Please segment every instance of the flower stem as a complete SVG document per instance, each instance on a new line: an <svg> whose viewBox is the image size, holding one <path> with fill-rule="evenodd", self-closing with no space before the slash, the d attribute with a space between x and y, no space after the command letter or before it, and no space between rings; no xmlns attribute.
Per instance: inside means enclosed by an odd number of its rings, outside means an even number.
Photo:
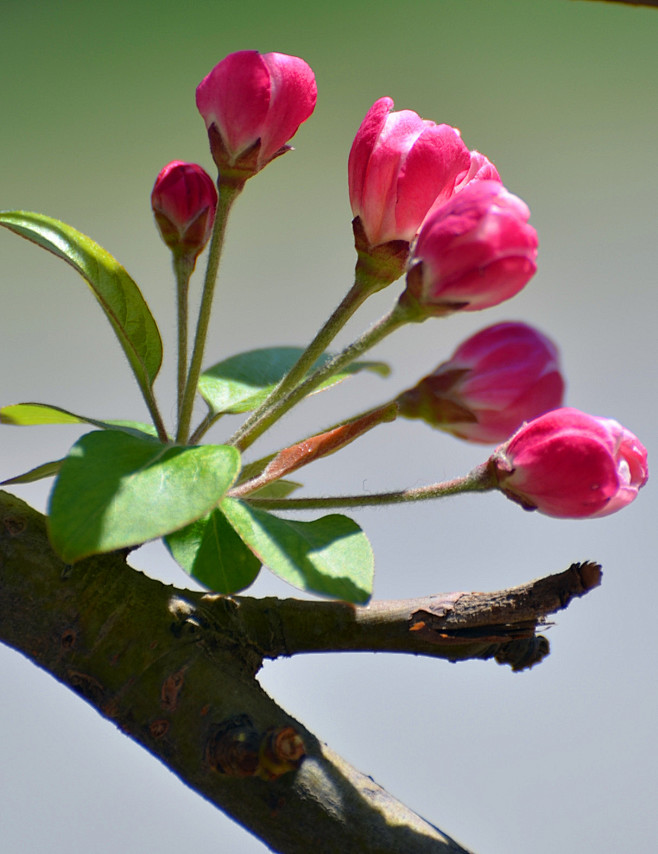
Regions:
<svg viewBox="0 0 658 854"><path fill-rule="evenodd" d="M231 497L244 497L316 460L336 452L357 439L373 428L383 423L395 421L398 410L397 402L393 401L367 411L355 417L341 422L319 433L306 438L280 451L267 461L264 468L256 476L242 482L233 489Z"/></svg>
<svg viewBox="0 0 658 854"><path fill-rule="evenodd" d="M253 412L233 438L237 442L238 435L248 435L255 424L259 423L266 412L274 407L300 382L317 359L373 291L364 284L357 275L354 283L344 298L293 366L257 410Z"/></svg>
<svg viewBox="0 0 658 854"><path fill-rule="evenodd" d="M398 303L389 314L384 317L360 337L339 354L319 368L305 380L291 389L288 393L269 406L256 418L249 419L228 441L242 451L249 447L256 439L298 402L312 392L325 380L344 368L366 351L374 346L396 329L408 322L422 318Z"/></svg>
<svg viewBox="0 0 658 854"><path fill-rule="evenodd" d="M330 509L388 505L440 498L463 493L491 491L496 488L495 479L492 475L489 464L485 463L477 467L466 476L448 481L417 488L384 493L365 495L337 496L284 499L249 498L245 499L252 506L268 510Z"/></svg>
<svg viewBox="0 0 658 854"><path fill-rule="evenodd" d="M194 430L190 436L189 440L190 444L197 444L208 431L224 414L223 412L215 412L211 409Z"/></svg>
<svg viewBox="0 0 658 854"><path fill-rule="evenodd" d="M188 303L189 283L194 267L195 259L187 255L175 255L173 264L176 278L177 292L178 347L177 382L177 410L178 420L180 418L187 374L188 346Z"/></svg>
<svg viewBox="0 0 658 854"><path fill-rule="evenodd" d="M179 413L177 436L176 441L181 444L187 443L195 397L202 364L216 281L224 240L228 218L232 205L241 191L243 186L226 186L218 182L219 196L213 232L209 250L207 266L193 349Z"/></svg>

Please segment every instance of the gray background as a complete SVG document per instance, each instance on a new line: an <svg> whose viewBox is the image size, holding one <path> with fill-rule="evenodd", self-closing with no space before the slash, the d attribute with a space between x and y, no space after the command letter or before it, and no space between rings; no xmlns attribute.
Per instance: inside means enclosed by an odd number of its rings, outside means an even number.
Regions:
<svg viewBox="0 0 658 854"><path fill-rule="evenodd" d="M193 102L196 83L228 52L249 47L298 54L312 64L318 78L319 107L295 139L295 149L248 184L232 220L206 362L255 346L305 343L352 282L353 256L345 163L354 132L374 98L390 94L398 106L459 127L468 146L484 151L497 165L507 186L528 201L540 239L539 274L517 298L498 308L403 330L373 352L395 366L389 382L363 376L309 402L256 448L259 452L392 396L435 366L464 337L496 320L519 319L537 325L559 342L568 377L568 404L622 421L653 451L656 444L656 92L658 12L607 4L497 0L338 2L326 7L292 2L124 2L109 7L69 0L47 3L5 1L0 6L2 59L0 207L43 211L77 226L117 256L141 285L172 352L175 332L169 258L152 224L148 197L156 174L171 158L211 165L204 129ZM526 513L497 495L465 497L424 506L363 511L357 517L372 540L377 562L376 597L397 598L458 589L496 589L564 568L574 560L597 559L604 565L604 585L556 619L550 656L538 669L516 675L491 663L449 664L409 657L345 655L300 658L266 665L261 681L282 704L355 765L479 854L649 852L656 849L655 491L651 482L634 506L604 521L564 522ZM191 791L73 695L11 650L0 649L0 828L2 852L173 852L195 850L256 854L265 848ZM60 262L4 231L0 236L1 403L41 400L100 417L144 418L144 406L110 330L81 280ZM484 459L487 449L463 444L413 421L387 426L303 474L310 491L330 494L416 485L463 473ZM1 428L0 475L6 477L63 454L81 432L69 427ZM133 565L174 584L188 583L160 547L152 545L132 554ZM391 305L397 286L372 300L338 342L344 344ZM172 355L157 388L166 414L174 410ZM15 490L40 509L46 505L46 484ZM264 571L253 592L292 594Z"/></svg>

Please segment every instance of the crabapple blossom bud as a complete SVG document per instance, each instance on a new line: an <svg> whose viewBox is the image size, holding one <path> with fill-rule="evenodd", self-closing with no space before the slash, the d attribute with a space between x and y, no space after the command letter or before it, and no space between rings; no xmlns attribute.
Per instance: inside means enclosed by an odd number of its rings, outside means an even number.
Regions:
<svg viewBox="0 0 658 854"><path fill-rule="evenodd" d="M212 155L220 171L221 181L240 186L273 159L291 148L287 144L301 125L313 112L317 96L315 77L310 67L300 58L278 53L261 54L257 51L240 51L228 55L216 65L196 89L196 103L208 130Z"/></svg>
<svg viewBox="0 0 658 854"><path fill-rule="evenodd" d="M384 97L376 101L368 111L355 137L348 160L348 175L350 202L354 216L359 218L367 243L373 247L393 241L412 241L430 207L451 197L458 177L470 168L470 153L462 141L458 129L421 119L415 112L408 110L392 112L394 104L392 98Z"/></svg>
<svg viewBox="0 0 658 854"><path fill-rule="evenodd" d="M176 256L186 256L195 259L206 245L212 232L217 202L217 191L211 177L198 165L174 160L162 169L156 180L151 195L151 203L157 225L164 241Z"/></svg>
<svg viewBox="0 0 658 854"><path fill-rule="evenodd" d="M460 174L457 178L454 189L453 195L464 189L470 183L475 181L492 180L502 184L498 170L484 155L474 150L470 152L470 163L469 168ZM428 219L433 215L434 211L445 203L445 199L439 197L428 211L426 219Z"/></svg>
<svg viewBox="0 0 658 854"><path fill-rule="evenodd" d="M472 180L464 188L431 214L423 223L409 263L406 289L400 299L402 305L414 306L420 315L443 315L458 310L474 311L494 306L512 297L522 289L536 271L537 237L535 229L528 224L529 210L523 201L510 193L499 182L491 180Z"/></svg>
<svg viewBox="0 0 658 854"><path fill-rule="evenodd" d="M455 351L449 360L441 364L415 386L402 393L397 400L400 415L410 418L419 418L458 437L472 442L493 443L502 442L519 428L523 422L561 406L565 384L560 370L558 352L552 341L531 326L516 322L503 322L483 329L463 342Z"/></svg>
<svg viewBox="0 0 658 854"><path fill-rule="evenodd" d="M470 165L467 171L458 177L454 192L459 192L468 184L472 181L493 180L502 183L500 176L495 166L489 161L487 157L475 150L470 152Z"/></svg>
<svg viewBox="0 0 658 854"><path fill-rule="evenodd" d="M489 467L502 493L527 509L536 509L547 515L562 518L582 518L604 516L617 511L633 501L648 478L647 452L636 436L614 420L593 416L571 408L562 408L547 413L522 426L512 438L496 450L489 461Z"/></svg>

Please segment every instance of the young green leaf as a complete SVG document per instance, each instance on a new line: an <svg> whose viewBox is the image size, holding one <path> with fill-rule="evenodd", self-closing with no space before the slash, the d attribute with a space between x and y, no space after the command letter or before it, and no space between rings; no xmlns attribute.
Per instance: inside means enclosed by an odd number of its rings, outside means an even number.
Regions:
<svg viewBox="0 0 658 854"><path fill-rule="evenodd" d="M139 422L124 420L99 420L89 417L76 414L59 407L40 403L31 402L5 406L0 409L0 423L18 426L28 426L52 424L75 424L86 423L101 429L120 430L136 436L150 436L157 439L157 432L152 425Z"/></svg>
<svg viewBox="0 0 658 854"><path fill-rule="evenodd" d="M240 467L240 454L231 446L180 446L164 445L147 438L138 438L117 430L89 432L78 440L65 459L51 495L49 509L49 530L53 547L65 561L74 562L84 557L142 543L172 532L208 514L235 481Z"/></svg>
<svg viewBox="0 0 658 854"><path fill-rule="evenodd" d="M233 356L214 365L200 376L199 391L214 412L243 413L257 408L266 398L295 363L303 351L302 347L274 347L253 350ZM367 370L386 377L391 370L384 362L360 361L353 363L324 382L316 391L322 390L342 381L352 374ZM311 372L332 358L331 354L325 353L312 365Z"/></svg>
<svg viewBox="0 0 658 854"><path fill-rule="evenodd" d="M165 542L173 557L186 572L202 584L215 592L226 594L238 592L251 585L260 571L261 561L247 548L218 507L207 516L194 522L190 525L165 537Z"/></svg>
<svg viewBox="0 0 658 854"><path fill-rule="evenodd" d="M122 266L105 250L88 237L65 223L41 214L18 211L0 212L0 225L40 246L68 263L85 279L113 327L145 397L151 390L162 361L162 343L156 323L137 285Z"/></svg>
<svg viewBox="0 0 658 854"><path fill-rule="evenodd" d="M374 565L372 550L366 536L354 521L342 515L332 514L310 522L287 520L234 499L225 498L220 506L226 517L244 542L271 571L289 583L301 589L360 604L367 602L372 592Z"/></svg>
<svg viewBox="0 0 658 854"><path fill-rule="evenodd" d="M62 460L57 460L42 464L22 474L7 479L1 482L0 485L9 485L29 483L42 479L55 476L58 474L64 461ZM274 497L270 495L265 497Z"/></svg>

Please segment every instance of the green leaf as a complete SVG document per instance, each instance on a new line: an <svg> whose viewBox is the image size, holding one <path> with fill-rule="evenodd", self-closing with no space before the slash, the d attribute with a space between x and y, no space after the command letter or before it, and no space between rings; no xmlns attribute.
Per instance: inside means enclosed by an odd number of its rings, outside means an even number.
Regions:
<svg viewBox="0 0 658 854"><path fill-rule="evenodd" d="M54 424L68 424L83 423L86 419L58 407L42 404L29 402L5 406L0 409L0 423L19 426Z"/></svg>
<svg viewBox="0 0 658 854"><path fill-rule="evenodd" d="M372 550L366 536L354 521L342 515L332 514L310 522L287 520L234 499L224 498L220 507L243 541L272 572L298 588L360 604L367 602L372 592L374 565Z"/></svg>
<svg viewBox="0 0 658 854"><path fill-rule="evenodd" d="M199 391L213 412L242 413L255 409L261 404L295 363L303 351L301 347L274 347L253 350L236 355L214 365L200 376ZM356 361L321 384L316 391L320 391L344 380L350 375L366 369L386 377L391 370L384 362ZM330 360L333 355L326 353L318 358L309 373Z"/></svg>
<svg viewBox="0 0 658 854"><path fill-rule="evenodd" d="M166 536L165 541L174 558L184 570L202 584L215 592L227 594L238 592L251 585L260 571L261 562L245 545L219 509L215 509L207 516L180 530Z"/></svg>
<svg viewBox="0 0 658 854"><path fill-rule="evenodd" d="M0 409L0 423L19 426L28 426L54 424L72 424L87 423L102 429L120 430L136 436L150 436L157 439L157 431L153 425L140 422L124 420L114 420L106 421L76 414L59 407L40 403L31 402L5 406Z"/></svg>
<svg viewBox="0 0 658 854"><path fill-rule="evenodd" d="M151 389L162 362L162 343L156 323L137 285L122 266L105 250L88 237L65 223L41 214L18 211L0 212L0 225L40 246L68 263L84 278L104 311L117 336L143 392Z"/></svg>
<svg viewBox="0 0 658 854"><path fill-rule="evenodd" d="M138 438L119 431L90 432L78 440L64 461L51 495L49 509L49 527L52 546L65 561L74 562L84 557L146 542L181 528L209 513L235 481L240 468L240 455L234 447L208 445L187 447L164 445L147 438Z"/></svg>
<svg viewBox="0 0 658 854"><path fill-rule="evenodd" d="M64 460L59 460L48 462L34 468L20 475L2 481L0 485L7 485L29 483L42 479L55 476L59 473Z"/></svg>

